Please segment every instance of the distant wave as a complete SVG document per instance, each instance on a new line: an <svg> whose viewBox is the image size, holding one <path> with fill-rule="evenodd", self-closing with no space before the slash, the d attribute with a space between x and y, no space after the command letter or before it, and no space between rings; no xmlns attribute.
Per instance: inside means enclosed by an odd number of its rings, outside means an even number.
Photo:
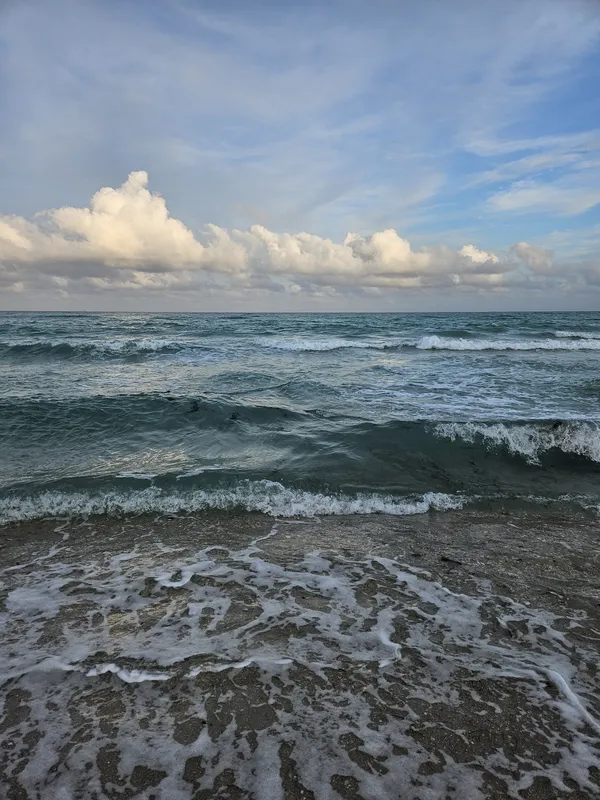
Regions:
<svg viewBox="0 0 600 800"><path fill-rule="evenodd" d="M573 338L580 339L593 340L600 339L600 332L590 332L568 331L556 331L554 336L561 338Z"/></svg>
<svg viewBox="0 0 600 800"><path fill-rule="evenodd" d="M512 339L506 338L482 339L448 332L445 336L434 335L424 336L418 339L382 338L370 339L322 338L311 339L262 337L256 340L256 344L270 349L291 352L325 352L349 349L366 350L410 349L425 350L476 351L600 350L600 334L591 333L557 332L556 338L536 339ZM206 345L194 340L171 338L152 338L134 339L129 338L109 340L17 340L0 342L0 360L72 360L77 361L100 360L133 360L186 353L198 355L209 352Z"/></svg>
<svg viewBox="0 0 600 800"><path fill-rule="evenodd" d="M119 515L123 514L195 512L209 509L258 511L275 517L311 517L319 515L367 515L380 513L400 516L426 513L431 510L443 511L462 508L464 499L445 494L430 492L418 497L406 499L367 493L354 496L322 494L288 488L277 482L263 481L242 481L235 487L209 490L166 491L154 486L141 490L97 492L77 492L47 491L29 496L12 496L0 498L0 523L55 517L84 517L94 515Z"/></svg>
<svg viewBox="0 0 600 800"><path fill-rule="evenodd" d="M402 342L395 340L388 341L362 340L343 339L339 338L317 339L310 340L306 339L295 339L263 338L258 341L262 346L279 350L305 352L314 352L329 351L343 349L383 349L401 346Z"/></svg>
<svg viewBox="0 0 600 800"><path fill-rule="evenodd" d="M432 335L423 337L416 343L415 348L422 350L486 351L486 350L509 351L562 350L600 350L600 339L591 339L563 341L556 339L533 339L529 340L495 339L453 339Z"/></svg>
<svg viewBox="0 0 600 800"><path fill-rule="evenodd" d="M546 422L513 424L506 422L486 423L474 422L458 423L438 423L434 429L436 434L454 441L458 439L473 444L480 440L487 446L502 447L512 454L521 456L532 463L538 463L542 454L554 449L570 454L581 456L595 462L600 463L600 423L590 422Z"/></svg>
<svg viewBox="0 0 600 800"><path fill-rule="evenodd" d="M278 350L297 352L323 352L347 349L373 349L378 350L399 349L470 351L524 351L547 350L600 350L600 335L590 334L576 338L574 334L567 342L556 338L518 340L506 338L492 339L480 339L473 337L458 336L449 333L444 336L434 335L424 336L416 340L398 339L369 340L334 338L312 339L295 339L263 338L258 341L262 346Z"/></svg>
<svg viewBox="0 0 600 800"><path fill-rule="evenodd" d="M193 342L183 340L143 338L145 339L124 339L91 341L87 340L33 340L6 342L0 342L0 358L19 359L25 358L38 359L109 359L180 352L186 349L199 347Z"/></svg>

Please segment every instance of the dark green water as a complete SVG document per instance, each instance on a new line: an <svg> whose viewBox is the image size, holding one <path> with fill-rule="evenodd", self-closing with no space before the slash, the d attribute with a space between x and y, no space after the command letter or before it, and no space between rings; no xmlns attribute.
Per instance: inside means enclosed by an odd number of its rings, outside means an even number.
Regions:
<svg viewBox="0 0 600 800"><path fill-rule="evenodd" d="M402 514L474 504L572 503L596 509L600 500L600 314L306 315L0 314L0 519L6 521L53 515L243 507L276 515L385 512Z"/></svg>

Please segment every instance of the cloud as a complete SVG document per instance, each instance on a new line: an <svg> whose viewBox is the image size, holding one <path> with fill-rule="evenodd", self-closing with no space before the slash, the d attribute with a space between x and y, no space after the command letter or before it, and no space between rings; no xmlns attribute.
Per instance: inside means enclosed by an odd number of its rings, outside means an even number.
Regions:
<svg viewBox="0 0 600 800"><path fill-rule="evenodd" d="M58 278L83 279L94 288L157 289L189 285L195 273L209 273L238 284L255 285L259 276L290 279L296 286L301 278L305 285L409 288L457 282L454 276L464 274L460 283L492 282L489 277L472 278L473 273L490 274L489 266L498 264L498 257L468 244L457 252L443 245L413 249L410 242L391 228L365 236L349 232L341 243L309 233L277 233L257 224L244 231L207 224L202 242L179 220L171 216L162 196L149 192L147 172L132 172L119 188L103 188L94 194L88 208L65 207L39 213L32 221L16 216L0 217L0 263L13 270L20 267Z"/></svg>
<svg viewBox="0 0 600 800"><path fill-rule="evenodd" d="M466 258L470 258L475 264L482 264L487 262L498 263L499 259L496 255L479 249L472 245L464 245L458 253Z"/></svg>
<svg viewBox="0 0 600 800"><path fill-rule="evenodd" d="M569 257L573 259L583 260L587 258L597 258L600 251L600 222L590 227L582 228L581 226L559 230L555 230L543 238L542 243L563 257Z"/></svg>
<svg viewBox="0 0 600 800"><path fill-rule="evenodd" d="M600 203L600 190L595 186L573 186L555 183L551 184L543 184L532 181L520 181L513 184L509 189L497 193L489 198L487 205L490 210L504 212L524 211L533 212L545 211L559 215L574 216L592 208Z"/></svg>
<svg viewBox="0 0 600 800"><path fill-rule="evenodd" d="M420 277L438 266L430 251L413 252L409 242L399 236L395 230L389 229L364 237L354 233L348 233L343 242L338 243L309 233L274 233L261 226L252 226L248 232L234 231L233 236L246 244L251 265L258 270L266 269L276 274L308 276L319 283L346 283L371 285L375 282L394 282L401 286L405 277Z"/></svg>
<svg viewBox="0 0 600 800"><path fill-rule="evenodd" d="M551 271L553 267L553 252L543 247L537 247L525 242L519 242L512 245L510 249L518 258L535 272L540 273Z"/></svg>
<svg viewBox="0 0 600 800"><path fill-rule="evenodd" d="M588 131L581 131L573 134L555 135L548 135L519 139L474 138L470 141L468 149L479 156L488 157L506 155L521 152L531 152L543 150L560 153L596 150L600 147L600 130L595 129Z"/></svg>
<svg viewBox="0 0 600 800"><path fill-rule="evenodd" d="M568 81L579 86L592 79L600 16L586 0L497 0L426 4L372 0L366 14L364 2L223 4L161 0L148 4L26 0L4 9L0 29L0 99L3 124L0 133L0 207L29 217L37 208L85 202L94 187L114 183L134 163L144 163L169 195L172 212L189 227L206 218L227 229L258 223L276 230L306 230L340 239L348 229L362 232L391 227L407 231L419 212L440 228L441 203L455 197L465 183L464 167L493 174L502 165L479 161L498 155L560 146L563 114L548 114L542 103L553 102ZM567 110L570 131L588 125L582 101ZM479 214L480 198L466 210L461 196L455 204L462 219ZM511 180L536 167L534 162L513 166Z"/></svg>
<svg viewBox="0 0 600 800"><path fill-rule="evenodd" d="M147 190L148 176L144 171L132 172L119 189L103 188L93 195L89 208L64 207L40 214L34 223L17 216L0 218L0 261L41 265L45 262L68 264L98 263L106 266L133 269L138 265L146 270L154 268L165 271L189 268L217 268L224 271L235 271L244 268L244 251L217 228L211 227L212 241L205 247L182 222L170 216L163 198Z"/></svg>
<svg viewBox="0 0 600 800"><path fill-rule="evenodd" d="M508 151L529 150L530 154L518 159L508 161L476 175L471 180L469 186L474 187L495 184L509 184L487 197L486 209L498 212L525 211L529 213L547 212L554 215L575 216L589 210L600 203L600 191L597 186L600 179L600 131L592 130L587 132L559 137L544 137L521 141L488 143L488 155L497 154L504 148Z"/></svg>
<svg viewBox="0 0 600 800"><path fill-rule="evenodd" d="M350 232L340 241L308 233L276 232L257 224L246 230L224 228L210 224L198 235L170 214L163 196L149 191L147 172L132 172L119 188L103 188L94 194L88 207L65 207L38 213L31 221L16 215L0 217L0 287L13 293L43 291L73 298L86 293L117 293L164 296L183 291L199 297L214 292L280 294L318 298L338 293L366 293L376 297L380 291L416 292L442 288L445 293L471 291L492 293L518 287L542 290L570 282L597 284L597 269L584 264L578 271L558 263L551 250L521 240L504 251L496 252L468 243L455 250L444 243L418 247L391 228L365 235Z"/></svg>
<svg viewBox="0 0 600 800"><path fill-rule="evenodd" d="M580 168L584 161L584 155L580 153L550 151L539 153L505 163L499 167L484 172L472 181L472 185L500 183L522 178L526 176L538 175L568 166Z"/></svg>

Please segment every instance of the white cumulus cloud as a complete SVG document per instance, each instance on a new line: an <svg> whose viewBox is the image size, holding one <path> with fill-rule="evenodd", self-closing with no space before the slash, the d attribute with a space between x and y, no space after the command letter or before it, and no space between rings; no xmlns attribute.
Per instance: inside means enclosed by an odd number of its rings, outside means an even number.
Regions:
<svg viewBox="0 0 600 800"><path fill-rule="evenodd" d="M322 297L341 292L361 292L374 297L387 290L412 292L440 287L442 291L506 292L511 286L540 289L565 285L565 280L593 283L589 268L561 270L550 250L522 241L499 253L468 243L456 249L444 244L416 247L391 227L365 236L350 232L340 241L307 233L276 232L257 224L247 230L229 229L209 224L198 234L170 214L163 196L149 191L147 172L132 172L119 188L102 188L92 196L89 207L67 207L41 212L30 220L15 215L0 216L0 288L15 293L54 291L64 298L84 293L160 294L180 291L209 293L214 290L255 296L283 292L291 296Z"/></svg>
<svg viewBox="0 0 600 800"><path fill-rule="evenodd" d="M115 267L124 267L160 265L163 269L178 269L219 265L219 269L229 270L243 267L244 251L216 228L211 229L213 236L209 245L203 246L182 222L169 216L164 198L147 190L148 176L144 171L132 172L119 189L102 188L92 197L89 208L64 207L46 212L32 222L16 216L0 218L0 261L31 263L48 261L59 262L96 262Z"/></svg>
<svg viewBox="0 0 600 800"><path fill-rule="evenodd" d="M498 263L499 259L496 255L479 249L473 245L469 244L464 246L460 249L459 254L469 259L476 264L482 264L487 262Z"/></svg>

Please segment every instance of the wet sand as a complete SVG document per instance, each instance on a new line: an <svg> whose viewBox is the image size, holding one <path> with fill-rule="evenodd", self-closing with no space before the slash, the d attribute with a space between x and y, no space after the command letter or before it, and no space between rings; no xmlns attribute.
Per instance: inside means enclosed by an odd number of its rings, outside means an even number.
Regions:
<svg viewBox="0 0 600 800"><path fill-rule="evenodd" d="M432 798L592 799L600 796L600 524L589 515L506 514L458 511L409 517L331 517L314 520L277 520L257 514L210 513L192 516L48 521L7 526L0 531L0 606L3 648L0 658L0 796L10 799L41 798L314 798L428 800Z"/></svg>

